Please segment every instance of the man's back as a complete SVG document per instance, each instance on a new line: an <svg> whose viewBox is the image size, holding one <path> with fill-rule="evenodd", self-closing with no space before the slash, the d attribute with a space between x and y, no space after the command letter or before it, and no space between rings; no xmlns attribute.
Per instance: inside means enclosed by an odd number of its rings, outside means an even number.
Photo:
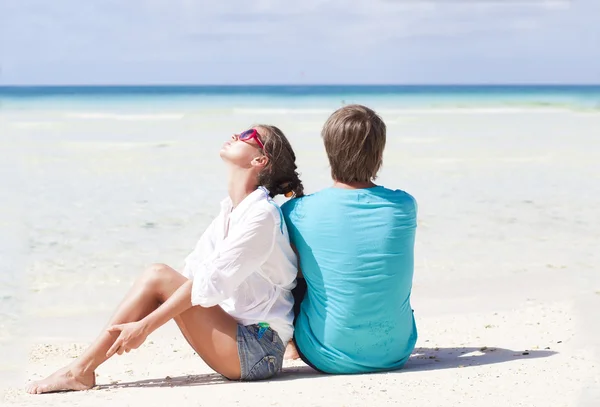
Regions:
<svg viewBox="0 0 600 407"><path fill-rule="evenodd" d="M282 208L285 216L291 239L299 254L301 270L309 288L296 323L295 339L298 348L305 358L318 369L328 373L354 373L396 369L405 363L414 347L417 336L410 300L414 262L414 246L417 208L413 197L402 191L394 191L379 186L366 189L329 188L309 196L289 201Z"/></svg>

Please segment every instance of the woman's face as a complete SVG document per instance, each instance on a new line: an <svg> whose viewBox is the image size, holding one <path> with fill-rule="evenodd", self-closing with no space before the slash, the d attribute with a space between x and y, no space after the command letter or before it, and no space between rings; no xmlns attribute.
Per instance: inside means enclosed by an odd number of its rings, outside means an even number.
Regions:
<svg viewBox="0 0 600 407"><path fill-rule="evenodd" d="M228 142L225 142L220 151L220 155L223 160L227 162L243 168L250 168L254 165L253 162L256 158L264 157L261 146L256 138L260 139L260 127L249 131L233 134ZM251 131L256 129L256 132Z"/></svg>

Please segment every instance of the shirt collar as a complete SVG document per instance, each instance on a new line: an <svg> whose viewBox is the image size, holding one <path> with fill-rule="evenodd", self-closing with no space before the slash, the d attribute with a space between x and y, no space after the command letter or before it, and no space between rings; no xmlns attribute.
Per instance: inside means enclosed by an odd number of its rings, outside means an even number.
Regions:
<svg viewBox="0 0 600 407"><path fill-rule="evenodd" d="M223 211L230 212L229 219L234 222L238 220L253 204L261 200L265 199L269 199L269 191L264 187L260 186L240 202L238 206L234 208L230 197L225 198L221 203L221 208Z"/></svg>

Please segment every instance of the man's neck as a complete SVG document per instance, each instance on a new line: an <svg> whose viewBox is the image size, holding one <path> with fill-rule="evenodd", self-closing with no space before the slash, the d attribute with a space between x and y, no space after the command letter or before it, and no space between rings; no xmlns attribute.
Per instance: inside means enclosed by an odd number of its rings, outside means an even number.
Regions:
<svg viewBox="0 0 600 407"><path fill-rule="evenodd" d="M364 189L376 187L377 185L372 182L359 182L345 183L338 181L334 181L333 187L335 188L346 189Z"/></svg>

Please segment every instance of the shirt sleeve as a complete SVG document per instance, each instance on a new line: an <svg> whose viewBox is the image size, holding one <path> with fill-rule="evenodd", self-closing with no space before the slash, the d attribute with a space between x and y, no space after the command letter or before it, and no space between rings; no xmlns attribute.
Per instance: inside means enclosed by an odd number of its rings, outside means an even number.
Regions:
<svg viewBox="0 0 600 407"><path fill-rule="evenodd" d="M250 218L246 219L233 230L229 234L217 248L211 256L198 263L194 271L191 300L193 305L199 305L205 307L211 307L217 305L231 296L243 281L260 267L269 257L273 249L278 228L275 218L271 212L265 210L256 214L252 214Z"/></svg>
<svg viewBox="0 0 600 407"><path fill-rule="evenodd" d="M295 209L295 205L298 199L292 199L282 204L281 208L291 244L295 244L296 240L297 231L294 220L292 218L292 214Z"/></svg>
<svg viewBox="0 0 600 407"><path fill-rule="evenodd" d="M216 225L221 215L220 213L209 225L205 231L201 236L194 249L186 258L182 274L189 279L194 279L194 269L193 265L206 259L208 255L214 251L216 241L215 232Z"/></svg>

